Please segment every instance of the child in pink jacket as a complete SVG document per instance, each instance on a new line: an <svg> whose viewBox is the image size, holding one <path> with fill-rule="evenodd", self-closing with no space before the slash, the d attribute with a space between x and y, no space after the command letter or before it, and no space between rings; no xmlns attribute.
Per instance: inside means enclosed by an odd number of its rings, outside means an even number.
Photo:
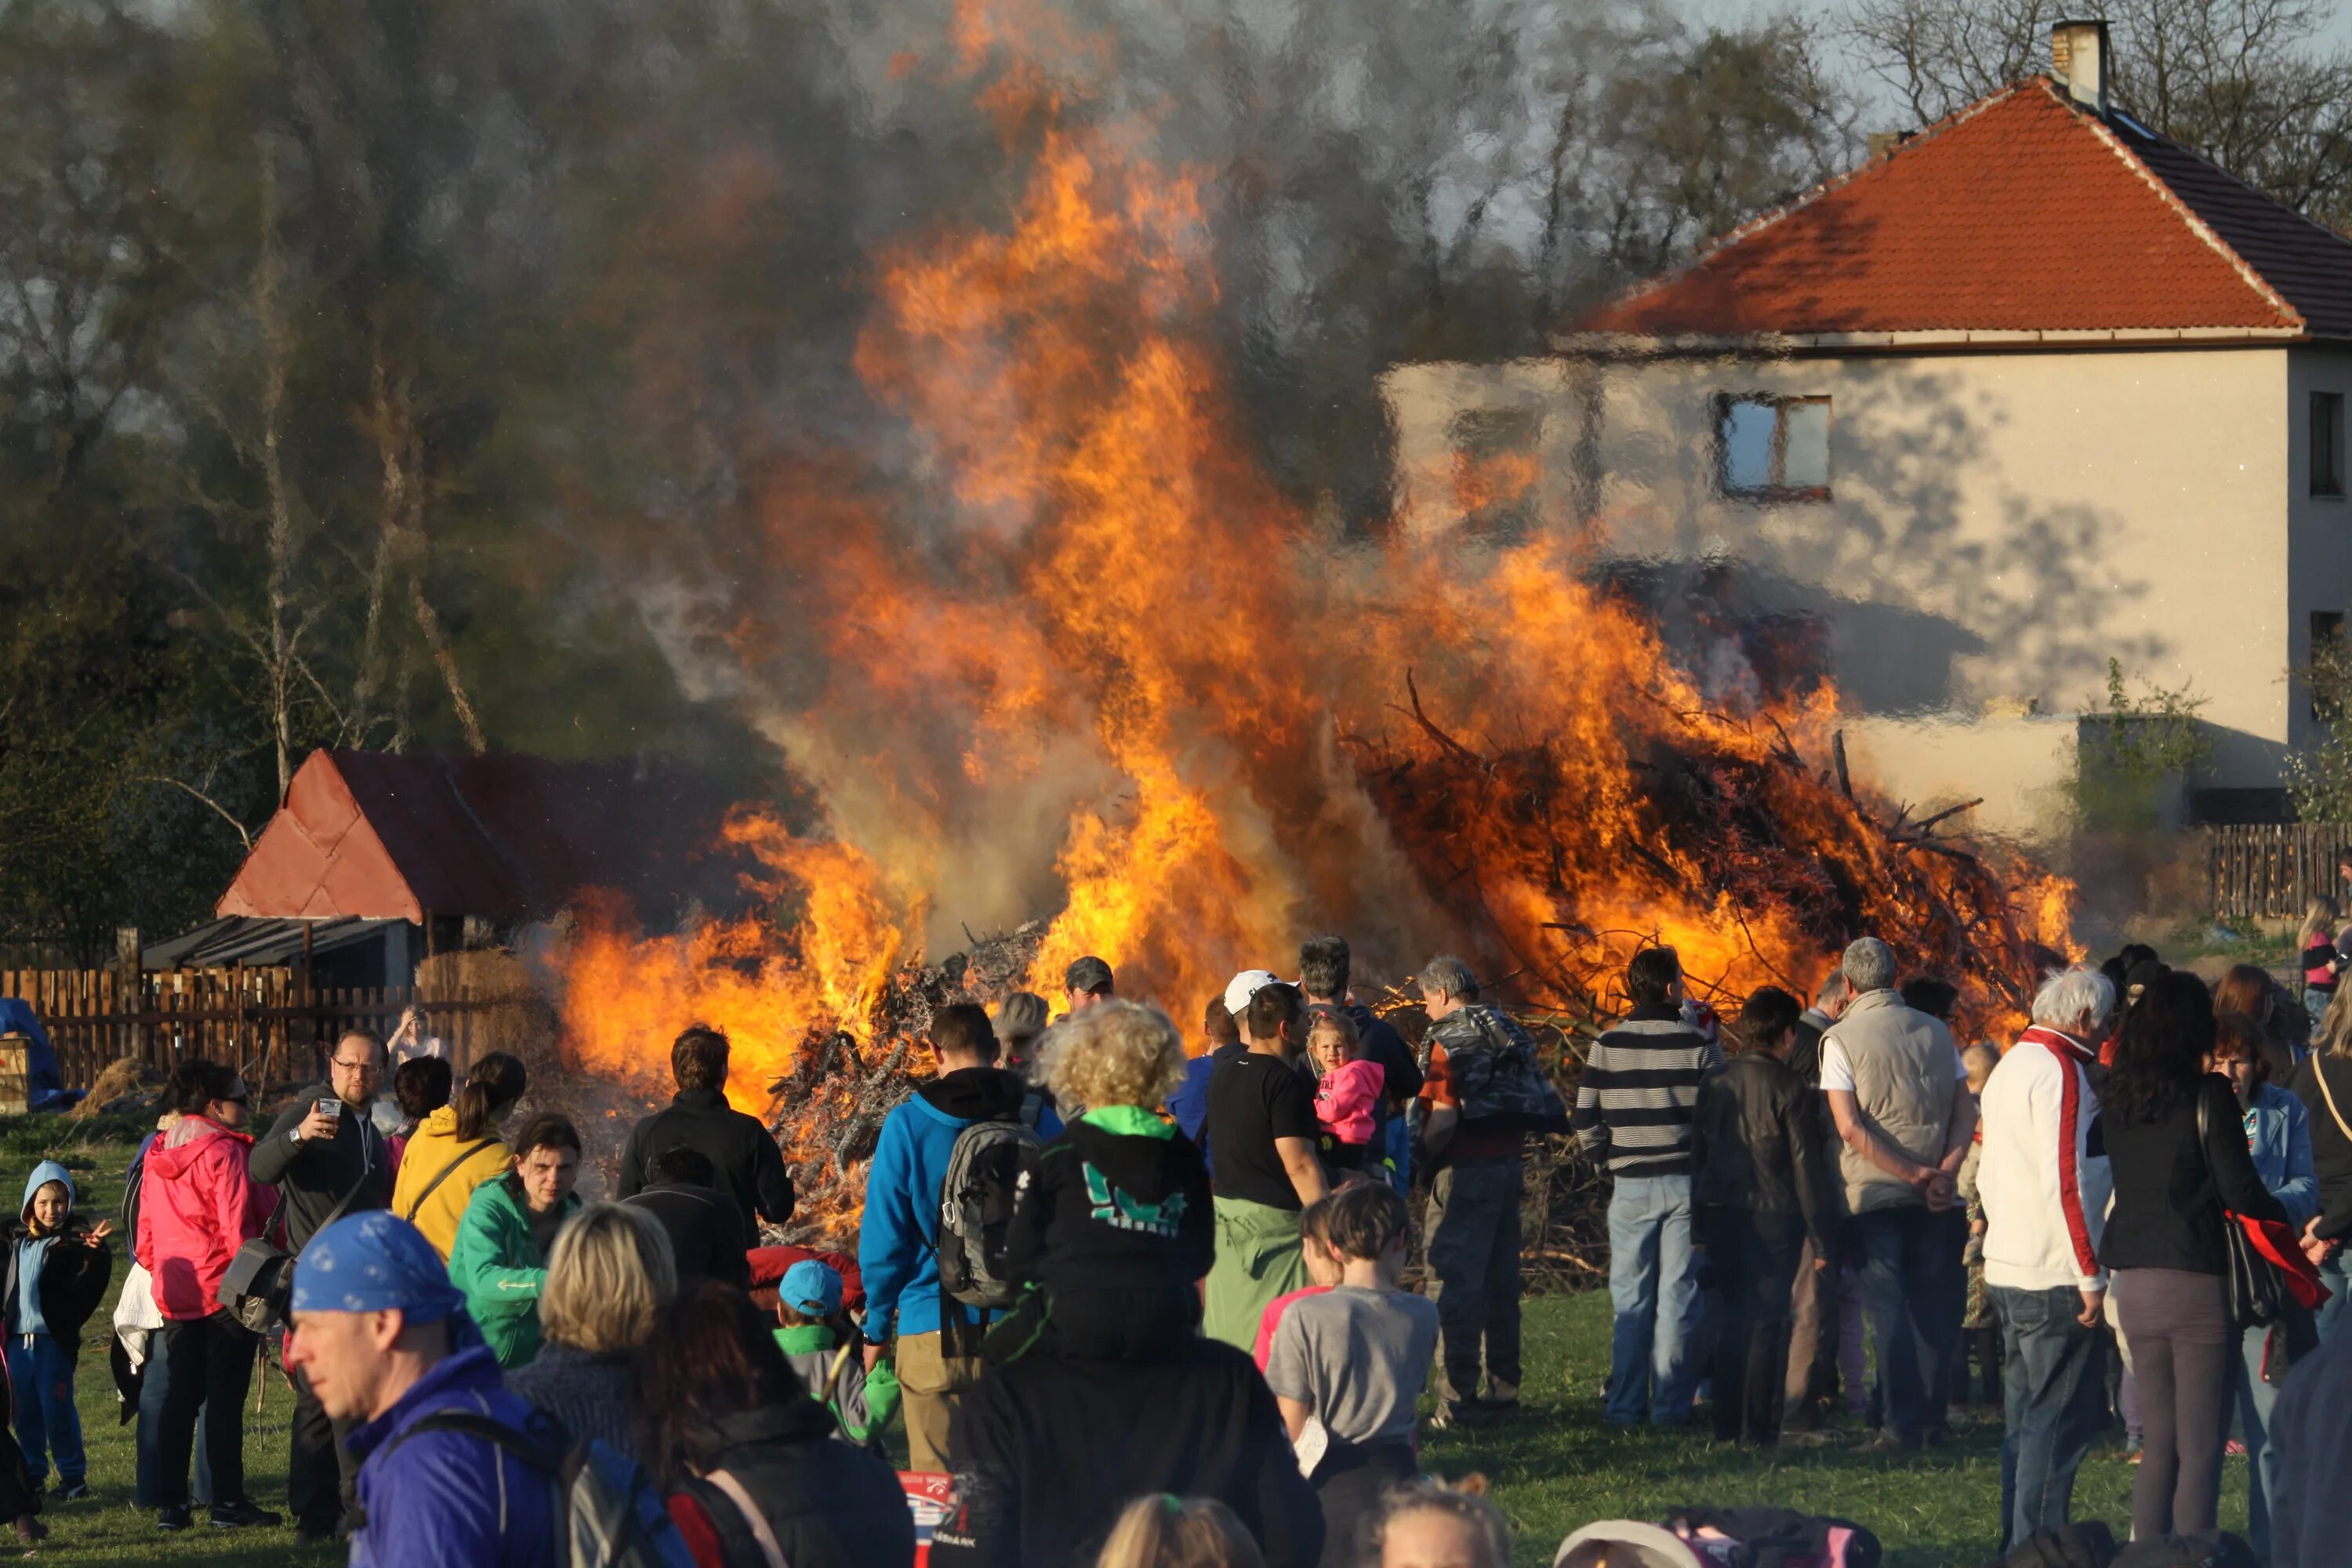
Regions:
<svg viewBox="0 0 2352 1568"><path fill-rule="evenodd" d="M1385 1073L1381 1064L1360 1058L1360 1037L1354 1021L1335 1008L1314 1008L1307 1038L1308 1052L1318 1079L1314 1110L1320 1131L1319 1149L1326 1164L1339 1171L1362 1168L1366 1151L1377 1126Z"/></svg>

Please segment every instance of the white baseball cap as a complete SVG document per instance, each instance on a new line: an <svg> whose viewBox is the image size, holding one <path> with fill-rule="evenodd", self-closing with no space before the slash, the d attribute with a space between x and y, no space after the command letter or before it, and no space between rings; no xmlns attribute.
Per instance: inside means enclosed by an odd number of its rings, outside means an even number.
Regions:
<svg viewBox="0 0 2352 1568"><path fill-rule="evenodd" d="M1279 977L1270 971L1260 969L1242 971L1230 981L1223 994L1223 1001L1228 1012L1237 1022L1242 1019L1252 998L1257 991L1268 984L1278 983Z"/></svg>

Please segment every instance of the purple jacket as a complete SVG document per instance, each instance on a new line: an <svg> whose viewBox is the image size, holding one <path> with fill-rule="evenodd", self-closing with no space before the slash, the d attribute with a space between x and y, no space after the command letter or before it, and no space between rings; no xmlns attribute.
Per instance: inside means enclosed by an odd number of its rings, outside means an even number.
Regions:
<svg viewBox="0 0 2352 1568"><path fill-rule="evenodd" d="M394 1447L392 1440L429 1414L454 1409L481 1414L520 1430L535 1415L530 1404L506 1389L493 1352L469 1332L467 1346L436 1365L383 1415L352 1431L346 1445L362 1461L356 1485L368 1524L352 1539L350 1568L555 1568L552 1483L512 1454L471 1433L429 1431Z"/></svg>

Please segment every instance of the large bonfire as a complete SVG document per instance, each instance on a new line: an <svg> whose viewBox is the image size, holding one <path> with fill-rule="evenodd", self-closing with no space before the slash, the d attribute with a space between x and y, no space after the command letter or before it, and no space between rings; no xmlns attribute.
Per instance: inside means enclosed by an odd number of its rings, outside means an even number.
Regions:
<svg viewBox="0 0 2352 1568"><path fill-rule="evenodd" d="M1966 1023L1983 1029L2017 1014L2042 945L2066 945L2067 889L2024 862L1849 788L1834 743L1834 693L1761 700L1750 682L1714 690L1677 665L1643 616L1592 583L1586 539L1558 519L1503 546L1441 536L1338 542L1254 468L1212 345L1217 285L1201 174L1155 161L1148 126L1085 105L971 5L955 40L1027 182L1006 222L929 236L877 259L877 293L856 361L881 417L911 436L914 456L891 478L850 456L772 475L763 560L738 583L723 640L764 700L753 715L823 805L804 826L747 805L729 833L761 867L759 914L647 937L615 906L579 910L558 957L566 1052L583 1068L652 1090L667 1075L662 1042L696 1017L731 1034L737 1104L783 1117L805 1175L840 1176L835 1217L855 1204L855 1158L911 1060L908 1041L943 994L1058 990L1069 960L1096 952L1117 967L1121 989L1191 1018L1240 966L1282 967L1306 933L1348 933L1365 977L1402 977L1433 952L1462 951L1518 1005L1578 1021L1609 1012L1612 978L1641 944L1674 944L1700 994L1731 1002L1759 984L1809 985L1853 934L1884 935L1907 965L1960 982ZM1529 478L1466 465L1456 479L1468 500ZM921 967L977 942L982 963Z"/></svg>

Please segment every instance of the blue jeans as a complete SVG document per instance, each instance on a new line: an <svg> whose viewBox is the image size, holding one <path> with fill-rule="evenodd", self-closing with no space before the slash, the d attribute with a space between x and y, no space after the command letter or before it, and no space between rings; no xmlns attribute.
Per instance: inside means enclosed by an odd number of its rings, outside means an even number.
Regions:
<svg viewBox="0 0 2352 1568"><path fill-rule="evenodd" d="M1611 1293L1614 1313L1612 1365L1606 1394L1605 1416L1612 1423L1635 1426L1645 1418L1661 1426L1682 1426L1690 1421L1695 1394L1690 1353L1699 1299L1693 1239L1692 1184L1688 1176L1617 1177L1608 1212L1611 1248Z"/></svg>
<svg viewBox="0 0 2352 1568"><path fill-rule="evenodd" d="M2267 1441L2267 1430L2281 1390L2263 1380L2262 1372L2267 1327L2248 1328L2242 1336L2239 1363L2233 1372L2235 1404L2248 1455L2248 1528L2245 1537L2257 1561L2267 1563L2272 1560L2272 1500L2277 1494L2281 1460L2277 1448Z"/></svg>
<svg viewBox="0 0 2352 1568"><path fill-rule="evenodd" d="M2330 1298L2316 1310L2315 1323L2321 1342L2325 1343L2331 1340L2343 1318L2348 1296L2352 1296L2352 1245L2341 1247L2318 1267L2320 1278L2330 1292Z"/></svg>
<svg viewBox="0 0 2352 1568"><path fill-rule="evenodd" d="M1948 1321L1949 1262L1944 1255L1953 1238L1952 1215L1909 1205L1853 1215L1849 1231L1864 1310L1875 1348L1885 1430L1905 1448L1923 1447L1928 1429L1942 1426L1945 1413L1930 1397L1947 1389L1946 1367L1957 1347L1957 1333Z"/></svg>
<svg viewBox="0 0 2352 1568"><path fill-rule="evenodd" d="M5 1349L6 1372L15 1397L15 1432L36 1486L42 1484L49 1472L51 1454L61 1486L80 1485L86 1479L86 1461L80 1423L74 1399L75 1363L69 1349L47 1333L33 1335L28 1347L23 1335L10 1335Z"/></svg>
<svg viewBox="0 0 2352 1568"><path fill-rule="evenodd" d="M2004 1353L2005 1430L2001 1458L2003 1552L2012 1551L2042 1530L2058 1530L2071 1523L2071 1494L2076 1475L2104 1420L2105 1350L2102 1324L2081 1324L2082 1297L2073 1286L2033 1290L1994 1287L1988 1292L2001 1326Z"/></svg>
<svg viewBox="0 0 2352 1568"><path fill-rule="evenodd" d="M160 1436L170 1383L167 1362L163 1354L163 1332L158 1330L150 1335L142 1373L135 1436L135 1505L141 1508L163 1507L163 1493ZM194 1447L193 1500L200 1506L220 1500L214 1488L208 1456L203 1444Z"/></svg>

